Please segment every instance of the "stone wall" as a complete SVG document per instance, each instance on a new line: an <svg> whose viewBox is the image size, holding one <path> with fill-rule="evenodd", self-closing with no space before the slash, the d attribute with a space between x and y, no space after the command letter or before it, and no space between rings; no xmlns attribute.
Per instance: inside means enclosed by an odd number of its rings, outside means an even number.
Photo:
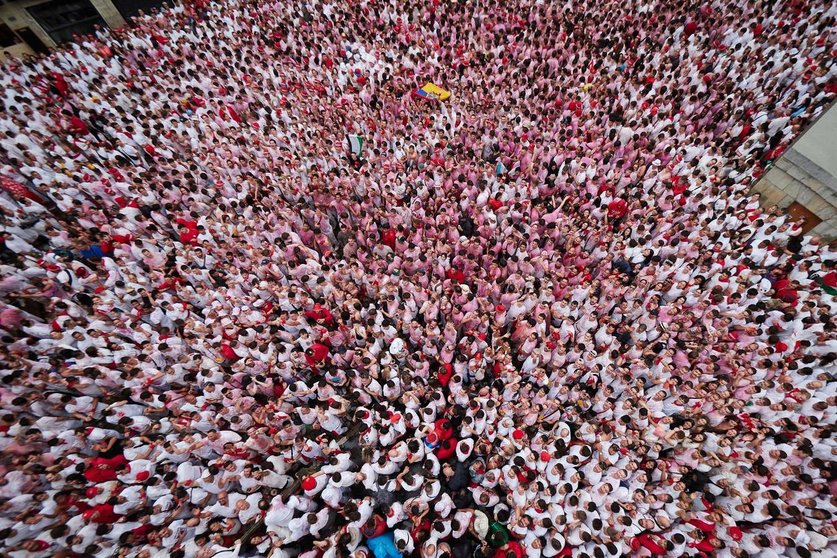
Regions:
<svg viewBox="0 0 837 558"><path fill-rule="evenodd" d="M0 56L2 56L4 62L7 59L6 54L7 54L13 58L19 58L25 55L30 55L35 54L34 50L27 44L24 41L6 48L0 49Z"/></svg>
<svg viewBox="0 0 837 558"><path fill-rule="evenodd" d="M116 28L124 26L126 23L122 15L111 0L90 0L92 4L100 14L110 28Z"/></svg>
<svg viewBox="0 0 837 558"><path fill-rule="evenodd" d="M55 46L55 42L41 27L36 20L29 15L26 8L42 4L46 0L17 0L0 6L0 19L8 25L10 29L15 30L28 27L37 35L46 46L51 47ZM90 0L91 4L99 13L109 27L114 28L124 26L126 22L119 11L111 0ZM5 49L0 49L1 65L4 61L6 53L14 57L34 53L28 45L21 43Z"/></svg>
<svg viewBox="0 0 837 558"><path fill-rule="evenodd" d="M9 26L10 29L15 30L27 27L31 29L46 46L51 47L56 45L51 37L42 29L35 19L30 16L25 8L42 3L42 0L30 0L28 1L20 1L7 3L0 7L0 19ZM23 46L16 45L4 50L4 56L6 51L13 56L19 56L25 54L31 54L34 52L27 45Z"/></svg>
<svg viewBox="0 0 837 558"><path fill-rule="evenodd" d="M823 221L809 232L818 235L829 241L837 238L837 177L828 170L823 168L823 164L830 166L837 162L837 129L834 125L837 108L833 104L827 115L815 123L813 127L802 136L808 142L798 141L784 154L754 187L754 191L761 193L761 204L765 207L776 205L785 209L794 202L799 203ZM805 149L814 144L819 152L815 155L811 153L822 165L806 156ZM822 161L822 151L831 152L833 161ZM816 140L812 145L812 138Z"/></svg>

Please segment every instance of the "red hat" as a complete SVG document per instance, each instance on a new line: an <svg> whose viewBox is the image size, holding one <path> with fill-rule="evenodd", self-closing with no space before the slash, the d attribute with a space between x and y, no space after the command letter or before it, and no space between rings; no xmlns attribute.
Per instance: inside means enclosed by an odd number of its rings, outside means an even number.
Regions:
<svg viewBox="0 0 837 558"><path fill-rule="evenodd" d="M520 429L515 429L512 434L514 439L519 440L523 438L524 436L524 432Z"/></svg>
<svg viewBox="0 0 837 558"><path fill-rule="evenodd" d="M542 451L540 455L541 460L545 462L549 461L551 459L551 455L546 451Z"/></svg>
<svg viewBox="0 0 837 558"><path fill-rule="evenodd" d="M309 476L303 480L302 485L303 490L308 491L315 489L317 485L316 481L313 477Z"/></svg>
<svg viewBox="0 0 837 558"><path fill-rule="evenodd" d="M136 480L140 481L144 481L148 479L150 476L150 472L148 471L140 471L136 476Z"/></svg>
<svg viewBox="0 0 837 558"><path fill-rule="evenodd" d="M89 499L95 498L100 492L99 488L95 486L90 486L92 487L88 487L85 493L86 497Z"/></svg>

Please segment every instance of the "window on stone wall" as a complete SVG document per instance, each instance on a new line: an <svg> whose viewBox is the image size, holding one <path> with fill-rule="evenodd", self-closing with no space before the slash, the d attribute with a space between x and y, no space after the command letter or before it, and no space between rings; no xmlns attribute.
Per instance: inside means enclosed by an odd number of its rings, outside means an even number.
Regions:
<svg viewBox="0 0 837 558"><path fill-rule="evenodd" d="M20 38L9 28L6 24L0 23L0 48L5 48L13 46L21 42Z"/></svg>
<svg viewBox="0 0 837 558"><path fill-rule="evenodd" d="M93 6L89 0L52 0L47 2L28 7L27 11L50 36L58 44L72 39L74 35L82 35L93 32L96 24L104 26L105 22L99 13Z"/></svg>

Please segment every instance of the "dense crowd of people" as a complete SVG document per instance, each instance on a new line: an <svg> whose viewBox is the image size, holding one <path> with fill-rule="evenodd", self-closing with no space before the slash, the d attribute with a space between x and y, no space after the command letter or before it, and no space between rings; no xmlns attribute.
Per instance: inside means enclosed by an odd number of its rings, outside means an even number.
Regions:
<svg viewBox="0 0 837 558"><path fill-rule="evenodd" d="M0 351L0 554L14 558L43 557L499 558L660 556L824 558L835 554L835 251L774 207L763 208L749 188L835 95L835 6L827 2L604 0L557 3L527 0L462 0L405 3L392 0L187 2L134 19L128 29L100 29L41 56L7 62L1 76ZM413 94L428 81L451 91L445 103Z"/></svg>

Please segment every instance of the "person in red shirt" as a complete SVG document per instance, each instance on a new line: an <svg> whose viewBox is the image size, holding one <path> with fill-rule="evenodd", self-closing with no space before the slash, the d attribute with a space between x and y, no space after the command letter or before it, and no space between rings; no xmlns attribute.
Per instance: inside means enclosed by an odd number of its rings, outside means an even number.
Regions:
<svg viewBox="0 0 837 558"><path fill-rule="evenodd" d="M775 297L788 304L795 305L798 301L799 295L795 285L789 278L781 278L774 285Z"/></svg>
<svg viewBox="0 0 837 558"><path fill-rule="evenodd" d="M108 465L103 463L95 463L96 459L91 463L90 467L85 470L84 477L90 482L97 484L114 480L117 478L117 474L115 470Z"/></svg>
<svg viewBox="0 0 837 558"><path fill-rule="evenodd" d="M79 136L83 136L89 134L89 128L86 123L77 116L67 111L62 112L68 117L68 131L74 135Z"/></svg>
<svg viewBox="0 0 837 558"><path fill-rule="evenodd" d="M439 368L436 374L436 378L439 383L443 386L447 386L451 379L453 375L453 371L451 363L443 363Z"/></svg>
<svg viewBox="0 0 837 558"><path fill-rule="evenodd" d="M454 454L456 450L456 446L458 441L454 438L450 438L442 441L438 448L436 448L435 453L437 458L441 461L447 460Z"/></svg>
<svg viewBox="0 0 837 558"><path fill-rule="evenodd" d="M631 542L631 548L636 551L640 549L640 547L647 549L652 555L662 555L666 553L665 547L652 538L651 534L647 533L643 533L635 537Z"/></svg>
<svg viewBox="0 0 837 558"><path fill-rule="evenodd" d="M514 540L511 540L504 545L496 550L494 554L494 558L523 558L526 556L526 552L520 543Z"/></svg>
<svg viewBox="0 0 837 558"><path fill-rule="evenodd" d="M504 205L502 201L496 198L493 198L487 201L488 205L495 211L496 211Z"/></svg>
<svg viewBox="0 0 837 558"><path fill-rule="evenodd" d="M396 245L396 235L395 230L391 228L386 228L383 232L381 236L381 242L395 251Z"/></svg>
<svg viewBox="0 0 837 558"><path fill-rule="evenodd" d="M466 280L465 276L462 270L456 269L449 269L446 273L447 278L458 283L464 283Z"/></svg>
<svg viewBox="0 0 837 558"><path fill-rule="evenodd" d="M65 78L61 73L57 72L51 72L54 89L60 97L65 98L69 95L69 87L68 83Z"/></svg>
<svg viewBox="0 0 837 558"><path fill-rule="evenodd" d="M687 38L695 33L697 29L697 24L694 20L690 20L685 23L684 28L684 36Z"/></svg>
<svg viewBox="0 0 837 558"><path fill-rule="evenodd" d="M223 343L220 348L220 352L224 359L231 361L237 361L240 357L236 352L231 346L231 345L227 343Z"/></svg>
<svg viewBox="0 0 837 558"><path fill-rule="evenodd" d="M0 190L4 191L14 199L28 199L44 205L48 203L46 200L19 182L7 177L3 176L0 179Z"/></svg>
<svg viewBox="0 0 837 558"><path fill-rule="evenodd" d="M434 429L437 435L440 440L446 440L450 439L453 435L454 431L451 421L443 417L444 418L437 419L434 424Z"/></svg>
<svg viewBox="0 0 837 558"><path fill-rule="evenodd" d="M615 223L623 218L627 212L628 208L627 202L621 198L614 198L608 205L608 216L611 222Z"/></svg>
<svg viewBox="0 0 837 558"><path fill-rule="evenodd" d="M305 358L309 366L316 368L328 358L329 352L329 348L322 343L316 342L305 351Z"/></svg>
<svg viewBox="0 0 837 558"><path fill-rule="evenodd" d="M176 222L179 226L180 241L185 244L195 244L199 233L197 222L193 220L181 218L177 218Z"/></svg>
<svg viewBox="0 0 837 558"><path fill-rule="evenodd" d="M380 536L386 531L387 527L386 519L378 514L374 514L361 528L361 533L365 538L370 539Z"/></svg>
<svg viewBox="0 0 837 558"><path fill-rule="evenodd" d="M84 473L85 478L89 481L95 484L116 480L117 476L129 470L125 457L121 455L111 458L105 458L99 457L92 459L88 467Z"/></svg>
<svg viewBox="0 0 837 558"><path fill-rule="evenodd" d="M315 303L312 309L304 312L304 314L307 318L323 324L328 328L333 328L336 322L331 312L319 303Z"/></svg>
<svg viewBox="0 0 837 558"><path fill-rule="evenodd" d="M122 517L114 512L114 504L110 500L109 502L97 505L85 511L82 515L85 520L92 523L115 523Z"/></svg>

